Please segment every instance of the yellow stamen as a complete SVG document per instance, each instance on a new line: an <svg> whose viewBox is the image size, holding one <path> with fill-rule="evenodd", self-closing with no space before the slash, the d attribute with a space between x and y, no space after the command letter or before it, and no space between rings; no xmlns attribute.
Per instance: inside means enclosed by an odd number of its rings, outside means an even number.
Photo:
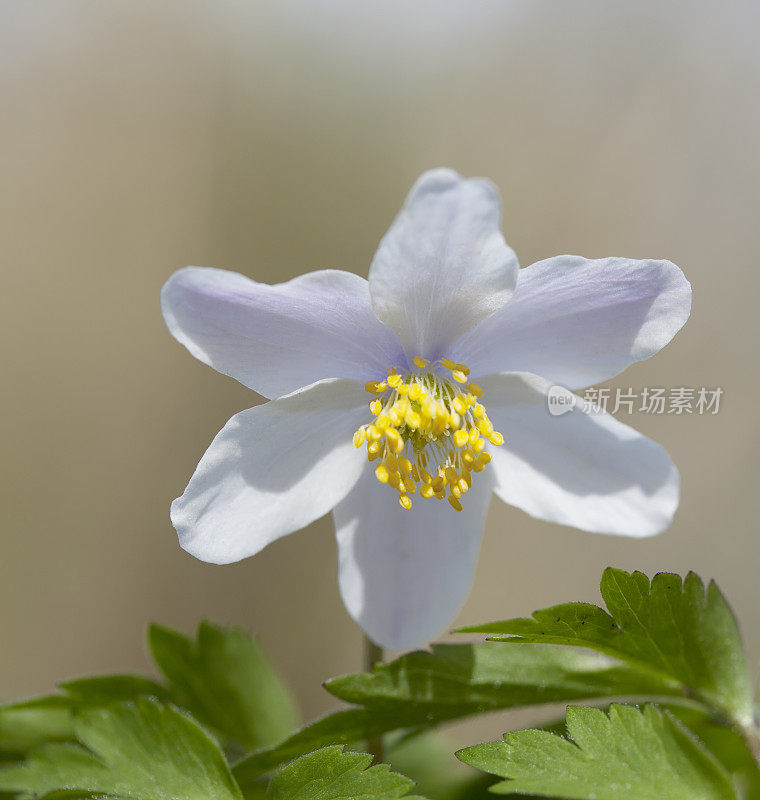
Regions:
<svg viewBox="0 0 760 800"><path fill-rule="evenodd" d="M448 358L431 364L418 355L412 360L417 371L403 372L394 367L387 369L387 379L366 382L365 388L374 398L368 403L372 419L355 432L352 443L359 448L366 442L368 461L377 461L375 472L378 481L396 490L401 507L409 511L412 504L411 496L417 494L424 500L447 499L455 510L461 511L461 499L471 487L473 475L484 470L492 457L483 451L487 443L497 447L504 442L503 436L495 431L482 403L483 390L477 383L467 382L469 368Z"/></svg>

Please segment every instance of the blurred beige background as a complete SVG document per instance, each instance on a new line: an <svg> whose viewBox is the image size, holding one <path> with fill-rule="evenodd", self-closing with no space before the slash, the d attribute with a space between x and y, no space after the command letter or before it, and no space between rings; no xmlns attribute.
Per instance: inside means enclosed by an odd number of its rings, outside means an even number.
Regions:
<svg viewBox="0 0 760 800"><path fill-rule="evenodd" d="M47 691L57 679L97 671L145 670L143 626L154 619L189 630L203 617L253 628L294 686L309 718L333 705L319 682L360 666L360 634L342 608L334 578L336 555L329 518L275 544L254 559L227 568L201 564L178 548L167 511L217 430L232 414L257 402L257 396L192 359L165 331L159 311L158 289L173 270L187 264L230 267L271 283L326 265L366 273L373 251L412 182L426 168L442 165L493 178L503 193L505 232L524 264L558 253L670 258L684 268L695 289L693 318L668 349L625 373L618 386L721 386L726 390L720 415L625 419L666 446L683 472L683 503L671 531L651 541L625 541L543 524L494 501L473 591L458 620L462 623L521 614L556 601L595 598L602 567L695 570L722 583L740 616L753 658L760 656L759 537L754 515L758 493L758 321L760 50L756 47L760 8L756 2L546 2L542 0L355 2L348 0L173 2L0 2L0 201L2 400L0 613L4 646L0 669L1 698Z"/></svg>

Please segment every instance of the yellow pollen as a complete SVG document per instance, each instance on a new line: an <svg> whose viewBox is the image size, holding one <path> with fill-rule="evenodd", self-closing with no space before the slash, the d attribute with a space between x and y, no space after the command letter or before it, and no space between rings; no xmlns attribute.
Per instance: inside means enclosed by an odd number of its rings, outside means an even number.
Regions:
<svg viewBox="0 0 760 800"><path fill-rule="evenodd" d="M483 389L476 383L468 381L469 367L446 358L431 363L417 355L412 361L418 372L392 367L387 370L387 379L367 381L364 388L374 398L368 403L372 419L357 430L352 439L357 449L366 443L368 460L375 463L376 479L396 491L402 509L411 510L413 494L433 502L446 499L455 511L462 511L461 500L472 485L473 475L484 470L492 458L484 447L503 445L504 437L495 430L482 403Z"/></svg>

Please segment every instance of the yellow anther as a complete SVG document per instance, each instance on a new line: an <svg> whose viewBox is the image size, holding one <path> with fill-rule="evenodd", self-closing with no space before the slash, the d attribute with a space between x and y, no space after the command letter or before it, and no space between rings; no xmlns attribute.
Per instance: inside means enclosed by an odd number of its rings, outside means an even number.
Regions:
<svg viewBox="0 0 760 800"><path fill-rule="evenodd" d="M454 444L458 447L463 447L469 440L467 431L463 429L460 429L455 432L453 436Z"/></svg>
<svg viewBox="0 0 760 800"><path fill-rule="evenodd" d="M478 383L468 382L469 368L450 359L443 359L431 365L419 355L412 359L415 370L403 373L393 366L387 370L387 380L366 382L365 389L375 396L368 404L372 417L353 434L354 446L361 447L366 441L368 461L376 461L375 474L379 482L387 484L398 492L401 507L411 509L411 496L418 492L423 499L448 499L454 509L461 510L460 499L472 486L472 474L482 471L491 459L483 450L487 441L497 445L503 442L503 437L495 431L483 405L477 400L484 395Z"/></svg>
<svg viewBox="0 0 760 800"><path fill-rule="evenodd" d="M490 443L495 446L501 446L504 442L504 438L502 434L498 432L493 432L489 438Z"/></svg>
<svg viewBox="0 0 760 800"><path fill-rule="evenodd" d="M404 419L406 423L410 428L415 429L419 428L421 422L421 418L419 414L410 408L406 413Z"/></svg>
<svg viewBox="0 0 760 800"><path fill-rule="evenodd" d="M487 418L483 418L478 424L478 429L482 435L488 437L493 433L494 429L492 423Z"/></svg>
<svg viewBox="0 0 760 800"><path fill-rule="evenodd" d="M448 501L453 508L457 511L462 511L462 505L456 497L449 495L448 497Z"/></svg>
<svg viewBox="0 0 760 800"><path fill-rule="evenodd" d="M444 473L446 480L451 484L456 484L459 478L457 471L452 467L445 467Z"/></svg>

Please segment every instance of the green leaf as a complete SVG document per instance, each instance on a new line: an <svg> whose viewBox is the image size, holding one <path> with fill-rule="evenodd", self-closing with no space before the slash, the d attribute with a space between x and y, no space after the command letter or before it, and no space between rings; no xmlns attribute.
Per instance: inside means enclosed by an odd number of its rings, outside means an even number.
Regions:
<svg viewBox="0 0 760 800"><path fill-rule="evenodd" d="M177 631L155 624L149 627L149 644L154 659L171 684L179 704L189 709L198 719L248 750L273 744L297 728L298 716L292 696L278 676L255 639L241 628L223 628L204 621L198 628L197 638L193 639Z"/></svg>
<svg viewBox="0 0 760 800"><path fill-rule="evenodd" d="M383 764L370 767L372 756L364 753L346 752L340 745L322 749L301 757L284 768L271 780L266 796L267 800L395 800L402 797L408 800L424 800L407 794L415 783L411 779L390 771L389 765Z"/></svg>
<svg viewBox="0 0 760 800"><path fill-rule="evenodd" d="M728 776L721 766L683 726L667 713L648 705L642 711L632 707L613 705L608 713L594 708L570 707L567 712L567 729L572 742L545 731L526 730L505 734L504 741L478 745L461 751L457 754L465 763L508 780L492 787L491 792L503 794L529 794L573 800L726 800L737 799Z"/></svg>
<svg viewBox="0 0 760 800"><path fill-rule="evenodd" d="M73 790L78 792L115 796L129 800L241 800L242 794L232 777L221 752L206 732L187 716L176 709L148 699L139 699L104 708L85 711L75 719L75 733L81 745L68 743L44 745L24 763L0 769L0 790L17 791L29 796L40 797L54 791Z"/></svg>
<svg viewBox="0 0 760 800"><path fill-rule="evenodd" d="M620 664L598 654L528 645L518 648L488 644L434 646L432 653L421 651L410 653L390 663L376 665L373 671L329 680L325 687L336 697L359 706L327 716L307 726L275 747L254 753L235 766L234 773L241 786L293 758L328 744L349 744L394 730L431 726L477 713L527 705L599 697L682 696L680 685Z"/></svg>
<svg viewBox="0 0 760 800"><path fill-rule="evenodd" d="M69 680L59 684L59 688L64 691L75 707L80 709L84 706L101 706L120 701L135 699L142 696L155 698L165 703L172 702L173 697L166 687L149 678L135 675L105 675Z"/></svg>
<svg viewBox="0 0 760 800"><path fill-rule="evenodd" d="M22 757L45 742L65 741L73 738L73 725L70 712L67 708L56 707L42 708L8 706L0 709L0 757L5 758Z"/></svg>
<svg viewBox="0 0 760 800"><path fill-rule="evenodd" d="M680 682L688 691L730 719L742 724L750 724L753 712L747 663L735 617L715 583L711 581L706 592L700 577L690 572L683 583L678 575L659 572L651 581L641 572L630 573L610 568L603 573L601 591L609 613L594 605L583 603L564 604L535 612L531 619L517 619L464 628L460 631L508 634L510 638L499 641L570 645L590 648Z"/></svg>
<svg viewBox="0 0 760 800"><path fill-rule="evenodd" d="M171 699L165 687L147 678L130 675L111 675L72 680L60 684L63 694L45 696L0 707L0 757L24 756L44 743L74 740L72 712L104 705L121 700L133 699L142 696L152 696L167 702Z"/></svg>

